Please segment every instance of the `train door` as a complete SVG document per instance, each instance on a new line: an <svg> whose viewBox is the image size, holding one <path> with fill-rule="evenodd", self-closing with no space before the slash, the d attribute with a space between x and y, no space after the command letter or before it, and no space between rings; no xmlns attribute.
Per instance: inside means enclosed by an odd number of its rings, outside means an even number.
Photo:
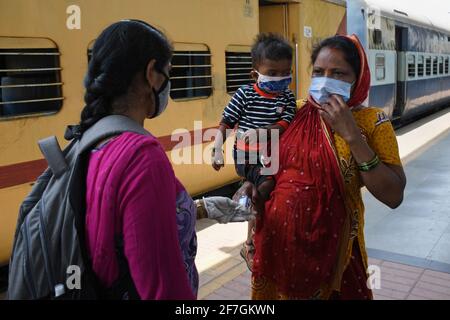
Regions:
<svg viewBox="0 0 450 320"><path fill-rule="evenodd" d="M296 71L293 72L293 81L290 88L298 98L299 95L297 83L298 75L298 41L294 38L290 40L290 25L294 15L290 14L290 9L297 4L293 3L285 3L265 1L260 1L259 12L259 32L268 32L280 34L290 41L294 49L294 60L292 69Z"/></svg>
<svg viewBox="0 0 450 320"><path fill-rule="evenodd" d="M393 120L400 118L404 110L406 103L406 95L407 83L406 78L406 55L408 39L408 28L399 26L395 26L396 55L397 59L396 68L397 66L396 85L396 98L395 105L393 113Z"/></svg>

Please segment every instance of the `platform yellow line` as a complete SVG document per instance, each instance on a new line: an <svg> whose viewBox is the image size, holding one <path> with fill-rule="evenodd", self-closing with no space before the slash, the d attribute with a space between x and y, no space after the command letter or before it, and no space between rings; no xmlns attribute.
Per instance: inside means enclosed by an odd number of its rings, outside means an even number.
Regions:
<svg viewBox="0 0 450 320"><path fill-rule="evenodd" d="M202 299L215 291L227 283L239 276L247 270L247 265L243 262L242 262L207 283L201 287L199 289L198 295L197 299Z"/></svg>

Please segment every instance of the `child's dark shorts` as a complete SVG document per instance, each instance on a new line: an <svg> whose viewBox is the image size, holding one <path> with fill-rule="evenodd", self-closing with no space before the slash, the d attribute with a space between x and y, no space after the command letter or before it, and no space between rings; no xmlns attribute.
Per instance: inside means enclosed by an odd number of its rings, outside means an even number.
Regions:
<svg viewBox="0 0 450 320"><path fill-rule="evenodd" d="M257 187L266 180L273 179L272 175L267 175L261 174L261 171L264 167L260 159L260 155L255 152L251 152L239 151L235 148L233 148L233 157L235 164L235 169L238 175L243 178L252 183ZM238 153L239 155L239 160L243 160L238 163Z"/></svg>

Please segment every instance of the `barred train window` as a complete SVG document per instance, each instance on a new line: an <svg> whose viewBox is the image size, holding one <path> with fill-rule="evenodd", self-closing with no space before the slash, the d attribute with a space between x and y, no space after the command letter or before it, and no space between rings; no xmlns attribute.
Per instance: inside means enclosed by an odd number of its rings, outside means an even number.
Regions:
<svg viewBox="0 0 450 320"><path fill-rule="evenodd" d="M445 60L444 66L445 70L445 74L449 74L449 62L450 58L448 57L446 57Z"/></svg>
<svg viewBox="0 0 450 320"><path fill-rule="evenodd" d="M62 92L62 85L60 73L61 68L59 59L60 54L54 43L47 39L29 38L14 38L0 37L0 117L9 117L32 114L53 113L57 111L61 108L63 99Z"/></svg>
<svg viewBox="0 0 450 320"><path fill-rule="evenodd" d="M433 75L437 75L438 71L438 59L437 57L433 57Z"/></svg>
<svg viewBox="0 0 450 320"><path fill-rule="evenodd" d="M431 75L431 68L432 70L431 63L431 57L426 57L426 75L429 76Z"/></svg>
<svg viewBox="0 0 450 320"><path fill-rule="evenodd" d="M424 59L423 55L419 55L418 57L417 68L417 76L420 77L424 76Z"/></svg>
<svg viewBox="0 0 450 320"><path fill-rule="evenodd" d="M407 59L408 71L408 77L410 78L414 78L416 74L415 56L410 55Z"/></svg>
<svg viewBox="0 0 450 320"><path fill-rule="evenodd" d="M377 54L376 57L376 79L379 80L384 80L385 78L385 55L383 54Z"/></svg>
<svg viewBox="0 0 450 320"><path fill-rule="evenodd" d="M172 68L170 73L171 85L170 95L172 99L177 100L183 99L202 98L209 97L212 93L211 53L209 49L204 45L175 44L175 49L172 60Z"/></svg>
<svg viewBox="0 0 450 320"><path fill-rule="evenodd" d="M251 48L244 46L229 46L225 52L226 62L226 85L227 93L233 94L237 89L243 85L252 83L254 82L250 75L252 68Z"/></svg>
<svg viewBox="0 0 450 320"><path fill-rule="evenodd" d="M444 67L443 58L441 55L439 58L439 74L441 74L441 76L444 72Z"/></svg>

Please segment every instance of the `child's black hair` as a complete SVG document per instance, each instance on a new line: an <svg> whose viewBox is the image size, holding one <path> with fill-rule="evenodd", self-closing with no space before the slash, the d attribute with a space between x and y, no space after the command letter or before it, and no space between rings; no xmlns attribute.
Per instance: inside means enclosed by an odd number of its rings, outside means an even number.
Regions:
<svg viewBox="0 0 450 320"><path fill-rule="evenodd" d="M261 63L263 59L274 60L272 61L288 60L292 61L293 57L293 51L292 47L288 41L279 34L271 33L261 33L257 35L251 51L253 68L255 68Z"/></svg>

